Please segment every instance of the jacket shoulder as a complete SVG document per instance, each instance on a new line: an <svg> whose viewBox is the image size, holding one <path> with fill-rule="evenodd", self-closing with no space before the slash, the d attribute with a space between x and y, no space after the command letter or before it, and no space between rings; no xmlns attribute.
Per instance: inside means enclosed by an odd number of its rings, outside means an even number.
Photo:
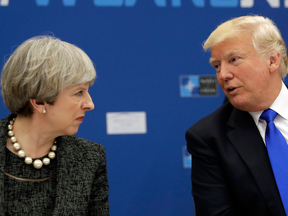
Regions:
<svg viewBox="0 0 288 216"><path fill-rule="evenodd" d="M205 132L217 131L218 129L222 129L226 127L227 123L228 122L230 118L232 113L235 109L229 102L227 103L226 103L217 109L217 110L203 118L189 128L186 133L190 132L189 131L199 134L201 134Z"/></svg>
<svg viewBox="0 0 288 216"><path fill-rule="evenodd" d="M106 154L104 146L101 144L97 143L78 137L74 135L66 135L68 136L63 136L56 138L58 139L62 149L66 151L64 152L68 152L72 154L76 154L79 156L84 156L85 158L89 157L96 158L106 158Z"/></svg>

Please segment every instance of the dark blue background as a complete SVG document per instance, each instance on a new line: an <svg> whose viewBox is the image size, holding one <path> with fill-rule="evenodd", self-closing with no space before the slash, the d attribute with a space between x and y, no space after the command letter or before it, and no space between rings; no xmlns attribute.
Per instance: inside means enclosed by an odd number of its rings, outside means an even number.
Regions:
<svg viewBox="0 0 288 216"><path fill-rule="evenodd" d="M52 34L83 49L90 57L96 66L97 80L90 90L95 106L94 111L88 112L77 135L102 144L106 147L109 184L110 215L114 216L147 215L152 216L167 215L172 216L193 215L193 203L191 194L190 169L183 168L182 148L185 144L184 134L189 127L203 117L212 112L221 105L225 97L221 89L216 97L191 97L181 98L179 90L179 76L184 75L215 75L214 69L209 64L210 53L205 53L201 46L203 42L220 23L234 17L250 14L256 14L270 17L277 24L283 35L284 40L288 41L288 31L287 27L288 9L284 7L284 0L281 0L280 8L271 8L266 0L255 0L253 8L241 8L239 1L222 0L222 2L237 2L236 7L212 7L209 0L205 0L205 7L196 7L191 0L177 0L182 4L178 7L172 7L172 0L168 0L165 7L161 7L153 0L137 0L134 6L127 7L123 4L119 7L104 7L96 6L92 0L77 0L75 6L65 7L61 0L51 0L47 6L38 6L35 0L10 0L8 7L0 6L0 49L1 69L10 53L25 40L36 35ZM147 134L137 135L106 135L106 112L120 112L122 111L145 111L147 115ZM0 118L4 117L9 113L1 99L0 106Z"/></svg>

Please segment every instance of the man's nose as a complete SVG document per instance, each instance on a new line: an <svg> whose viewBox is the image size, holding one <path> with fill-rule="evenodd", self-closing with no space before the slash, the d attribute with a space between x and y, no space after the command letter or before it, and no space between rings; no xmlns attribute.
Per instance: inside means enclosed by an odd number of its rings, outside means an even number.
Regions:
<svg viewBox="0 0 288 216"><path fill-rule="evenodd" d="M218 77L222 80L228 80L233 78L233 74L231 70L231 66L230 68L229 64L222 63L221 66L220 70L218 74Z"/></svg>

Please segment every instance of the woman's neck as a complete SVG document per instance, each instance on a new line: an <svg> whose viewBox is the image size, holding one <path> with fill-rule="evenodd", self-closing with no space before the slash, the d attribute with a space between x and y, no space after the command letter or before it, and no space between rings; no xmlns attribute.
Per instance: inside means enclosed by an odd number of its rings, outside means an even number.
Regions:
<svg viewBox="0 0 288 216"><path fill-rule="evenodd" d="M50 148L53 144L56 137L51 134L47 131L46 132L43 125L32 117L26 117L18 115L15 120L12 131L14 132L14 137L16 137L17 141L20 145L22 150L24 151L26 156L33 158L39 158L48 154L50 150ZM18 154L13 148L13 144L9 136L7 139L7 147L12 153Z"/></svg>

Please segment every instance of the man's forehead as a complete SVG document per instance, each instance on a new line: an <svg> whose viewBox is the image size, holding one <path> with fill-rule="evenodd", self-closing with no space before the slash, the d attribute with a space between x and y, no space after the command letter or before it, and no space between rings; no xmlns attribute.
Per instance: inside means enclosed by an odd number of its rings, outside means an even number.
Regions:
<svg viewBox="0 0 288 216"><path fill-rule="evenodd" d="M215 48L226 48L231 49L236 46L237 48L237 46L241 47L242 45L246 45L250 44L251 46L253 43L252 36L250 33L242 32L244 33L240 33L237 35L232 37L228 37L224 39L220 40L218 40L216 39L214 44L211 47L211 51Z"/></svg>

